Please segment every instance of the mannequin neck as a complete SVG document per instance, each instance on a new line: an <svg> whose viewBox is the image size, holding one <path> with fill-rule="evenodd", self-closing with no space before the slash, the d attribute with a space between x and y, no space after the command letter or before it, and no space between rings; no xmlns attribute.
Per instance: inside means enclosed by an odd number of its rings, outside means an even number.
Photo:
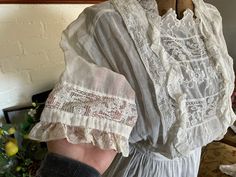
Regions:
<svg viewBox="0 0 236 177"><path fill-rule="evenodd" d="M193 11L194 11L194 6L192 0L156 0L156 1L158 5L159 14L162 16L163 15L171 8L175 10L177 14L178 19L181 19L183 16L183 12L187 9L189 8L190 9Z"/></svg>

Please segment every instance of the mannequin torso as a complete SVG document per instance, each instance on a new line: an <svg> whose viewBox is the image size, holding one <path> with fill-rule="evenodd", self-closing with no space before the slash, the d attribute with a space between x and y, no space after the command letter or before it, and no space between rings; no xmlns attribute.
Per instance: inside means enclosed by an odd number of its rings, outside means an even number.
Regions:
<svg viewBox="0 0 236 177"><path fill-rule="evenodd" d="M183 17L183 12L188 8L192 10L194 10L194 6L192 0L156 0L159 9L158 9L161 16L163 15L171 8L175 10L176 10L176 12L179 20L180 19Z"/></svg>

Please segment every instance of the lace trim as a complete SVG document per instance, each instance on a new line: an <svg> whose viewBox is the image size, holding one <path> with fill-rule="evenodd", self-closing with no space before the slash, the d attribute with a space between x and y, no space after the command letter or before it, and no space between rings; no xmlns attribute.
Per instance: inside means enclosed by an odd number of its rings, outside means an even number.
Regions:
<svg viewBox="0 0 236 177"><path fill-rule="evenodd" d="M198 114L197 104L194 106L186 105L187 97L187 93L194 98L200 98L201 94L193 95L193 92L182 87L177 82L182 80L182 86L187 83L186 77L180 75L184 70L176 70L172 76L169 75L171 70L174 71L174 67L170 63L168 57L172 55L174 50L174 56L177 60L186 61L191 58L191 54L195 59L207 57L205 61L213 56L214 63L208 70L211 70L213 65L215 70L220 71L221 76L217 76L208 77L208 79L212 78L212 84L217 85L217 89L209 91L210 96L222 88L222 83L225 89L220 104L221 107L220 112L226 116L224 120L222 116L218 116L218 127L221 123L224 128L217 134L212 132L211 136L215 137L222 133L227 127L227 120L232 118L226 118L229 113L229 108L230 88L232 89L232 85L228 79L232 78L226 70L228 68L222 58L222 55L216 52L220 50L213 42L215 38L211 32L213 15L207 16L204 12L207 5L201 0L193 0L195 7L195 14L198 20L193 20L193 15L190 11L186 11L185 16L182 20L177 20L173 15L173 11L162 19L158 14L157 7L153 4L156 0L150 0L146 4L146 11L141 7L142 1L129 0L125 2L121 0L111 0L117 10L121 15L136 46L142 61L148 73L154 84L156 97L156 106L159 108L162 119L163 129L163 143L169 143L168 148L170 148L171 158L177 156L181 156L189 152L191 148L202 145L203 142L195 142L195 146L188 147L186 143L188 138L191 139L191 137L187 137L186 124L190 127L200 123L194 119L194 116L190 117L188 111L194 112L194 114ZM204 80L203 76L204 74L200 68L200 62L190 63L197 68L191 73L194 77L189 79L196 83L201 87ZM168 91L166 85L167 80L174 81L173 86L168 87L173 90L172 98L168 95ZM177 45L177 46L166 44L171 47L167 51L161 42L168 40ZM184 53L182 48L178 45L182 45L178 38L186 38L184 46L189 53ZM170 20L169 24L165 21L162 25L170 25L163 30L170 29L167 33L160 28L162 20ZM215 112L214 103L211 104L211 101L204 98L206 104L207 100L213 107L208 109L213 110L212 114L208 112L211 116ZM188 26L194 25L190 28L181 29L182 25L190 21L191 22ZM204 136L204 130L199 130L200 135ZM208 142L213 139L205 139L204 143ZM147 41L147 33L151 42ZM198 35L201 34L199 38L192 37ZM214 102L218 99L212 98ZM194 39L197 43L192 43ZM187 119L191 120L187 124ZM143 18L146 14L147 18ZM215 81L218 77L219 81ZM189 88L192 87L190 83ZM198 43L202 40L203 42ZM151 5L154 7L149 7ZM189 102L188 104L193 104Z"/></svg>
<svg viewBox="0 0 236 177"><path fill-rule="evenodd" d="M187 38L191 38L193 35L198 34L198 27L200 23L200 19L198 18L194 19L194 14L192 10L189 9L185 9L183 18L179 20L175 11L172 8L168 10L168 12L163 16L159 18L161 18L160 22L160 26L159 28L161 32L162 36L168 36L174 38L184 39Z"/></svg>
<svg viewBox="0 0 236 177"><path fill-rule="evenodd" d="M78 115L81 117L94 118L102 120L109 120L132 127L135 125L137 118L137 113L136 106L134 101L107 95L95 92L66 82L62 83L58 83L50 94L46 102L45 108L63 111L71 114Z"/></svg>
<svg viewBox="0 0 236 177"><path fill-rule="evenodd" d="M34 140L46 142L47 141L66 138L68 142L72 143L73 144L86 143L90 143L102 149L113 149L120 153L120 151L123 155L123 156L127 157L129 153L129 145L127 137L115 134L111 132L107 132L95 129L86 128L82 127L71 126L60 123L52 123L44 122L40 121L42 122L37 123L33 129L31 131L29 135L29 138Z"/></svg>
<svg viewBox="0 0 236 177"><path fill-rule="evenodd" d="M160 48L160 35L159 24L161 19L157 16L158 12L156 6L149 11L145 12L139 3L135 0L131 0L124 2L121 0L111 0L115 7L121 15L135 44L140 55L142 61L152 81L155 88L155 95L154 104L159 108L161 116L163 119L163 124L165 124L163 127L163 137L168 137L167 136L168 130L171 126L176 120L173 101L169 99L166 90L166 78L167 80L166 72L169 67L169 63L159 57L160 53L161 53ZM147 40L146 33L150 36L151 44L150 46ZM142 18L147 15L147 19ZM164 143L168 140L164 138ZM127 6L123 5L126 4Z"/></svg>

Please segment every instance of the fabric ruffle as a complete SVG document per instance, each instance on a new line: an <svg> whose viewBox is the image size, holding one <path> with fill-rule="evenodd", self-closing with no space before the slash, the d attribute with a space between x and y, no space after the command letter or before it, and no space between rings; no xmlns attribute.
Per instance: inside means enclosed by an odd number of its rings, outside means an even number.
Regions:
<svg viewBox="0 0 236 177"><path fill-rule="evenodd" d="M122 152L124 156L128 156L129 150L129 146L127 138L123 136L110 132L101 131L96 129L86 128L84 127L72 126L60 123L55 123L45 122L41 121L35 125L34 129L30 132L29 137L31 139L43 142L47 142L47 141L66 138L68 142L72 143L73 144L86 143L90 143L102 149L113 149L117 151L118 152Z"/></svg>

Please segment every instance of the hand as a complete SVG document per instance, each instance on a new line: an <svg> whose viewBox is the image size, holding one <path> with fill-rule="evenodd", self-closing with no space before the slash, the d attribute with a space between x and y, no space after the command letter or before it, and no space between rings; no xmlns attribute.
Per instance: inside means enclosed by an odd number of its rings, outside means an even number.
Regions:
<svg viewBox="0 0 236 177"><path fill-rule="evenodd" d="M84 143L78 144L73 144L69 143L66 139L61 139L59 140L55 140L47 142L48 150L50 152L56 153L79 161L84 163L94 168L101 174L103 174L110 165L117 153L115 150L104 150L97 147L91 144L82 144Z"/></svg>

